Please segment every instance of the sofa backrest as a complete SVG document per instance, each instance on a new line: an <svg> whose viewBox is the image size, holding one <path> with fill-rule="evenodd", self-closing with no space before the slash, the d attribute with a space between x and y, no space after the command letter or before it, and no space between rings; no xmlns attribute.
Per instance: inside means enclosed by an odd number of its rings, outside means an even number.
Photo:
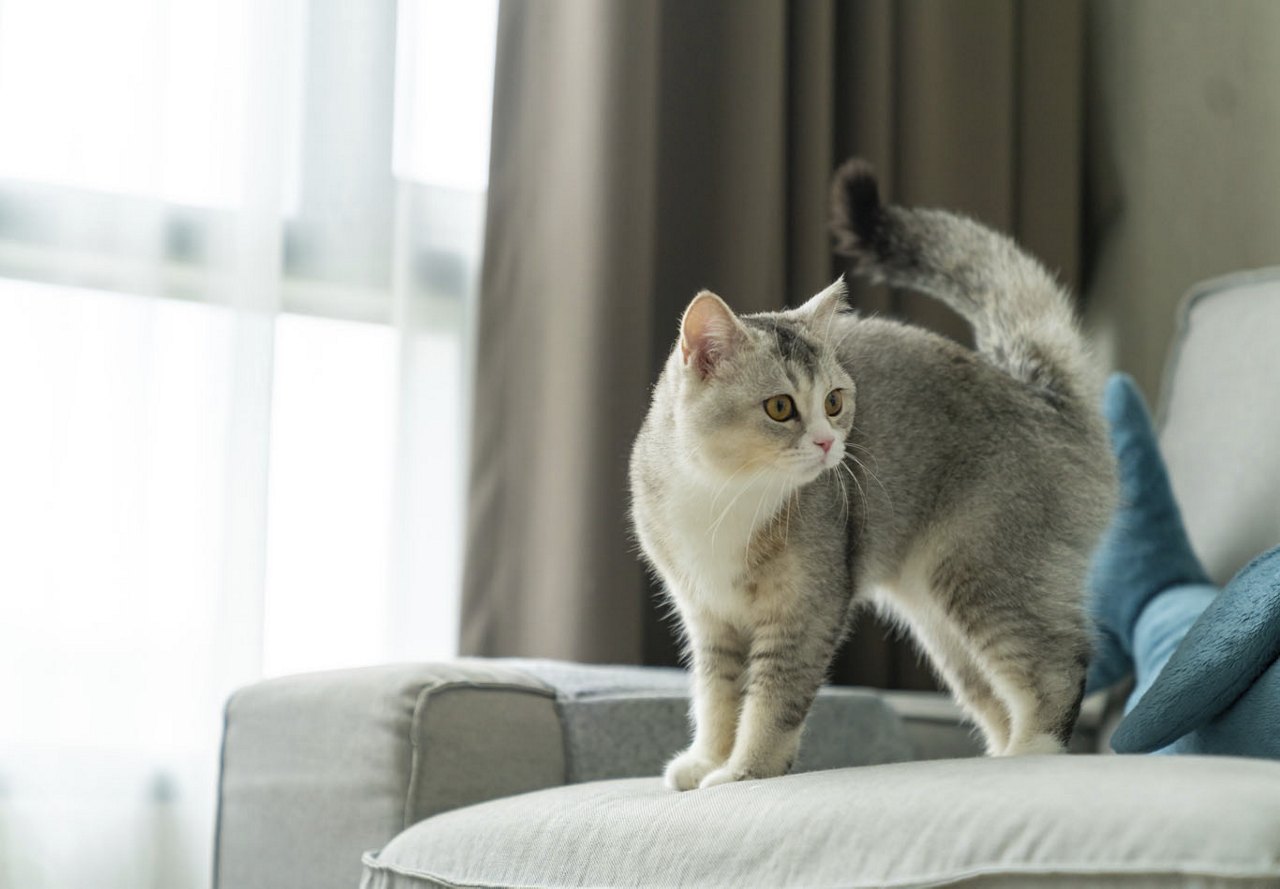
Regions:
<svg viewBox="0 0 1280 889"><path fill-rule="evenodd" d="M1161 443L1193 545L1212 578L1222 584L1254 556L1280 543L1280 267L1276 267L1214 279L1192 288L1183 305L1179 329L1165 374L1160 413Z"/></svg>

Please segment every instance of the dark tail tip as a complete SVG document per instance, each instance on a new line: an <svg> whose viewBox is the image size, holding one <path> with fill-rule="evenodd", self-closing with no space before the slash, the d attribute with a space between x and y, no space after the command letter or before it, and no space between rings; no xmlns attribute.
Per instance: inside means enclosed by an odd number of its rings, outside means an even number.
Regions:
<svg viewBox="0 0 1280 889"><path fill-rule="evenodd" d="M862 255L876 243L882 217L882 209L877 181L872 167L866 160L854 157L844 162L834 173L831 188L830 226L834 241L834 251L839 255L854 257Z"/></svg>

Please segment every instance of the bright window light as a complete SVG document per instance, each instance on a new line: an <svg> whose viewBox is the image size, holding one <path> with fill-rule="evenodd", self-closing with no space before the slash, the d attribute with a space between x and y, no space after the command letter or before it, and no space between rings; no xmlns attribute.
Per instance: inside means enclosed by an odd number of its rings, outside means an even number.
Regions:
<svg viewBox="0 0 1280 889"><path fill-rule="evenodd" d="M388 568L397 404L397 334L387 326L287 315L276 322L269 495L268 560L265 596L264 673L272 675L371 663L385 659L388 640Z"/></svg>
<svg viewBox="0 0 1280 889"><path fill-rule="evenodd" d="M0 178L157 198L176 203L206 206L228 206L240 203L245 142L247 6L243 0L112 0L108 4L75 0L5 0L0 18Z"/></svg>
<svg viewBox="0 0 1280 889"><path fill-rule="evenodd" d="M0 0L0 294L0 852L0 886L200 889L209 875L222 709L230 689L269 675L456 654L461 567L466 302L476 279L487 177L497 0L381 0L376 4L281 0ZM315 70L348 72L334 80L354 96L318 132L373 132L360 154L306 129L331 95L315 83ZM369 209L388 236L349 240L349 205ZM297 259L358 241L327 276ZM396 306L394 325L318 316L379 317L364 302ZM389 59L395 24L395 97L384 66L372 75L360 59ZM346 26L352 9L364 11L365 30ZM230 305L199 301L233 292ZM337 175L345 162L362 175Z"/></svg>
<svg viewBox="0 0 1280 889"><path fill-rule="evenodd" d="M0 565L0 707L7 716L0 723L0 885L43 887L85 885L114 889L145 885L188 885L183 874L207 874L220 703L238 663L257 663L257 653L238 646L239 635L219 626L226 477L225 441L232 409L228 392L233 325L229 312L218 307L0 279L0 414L5 421L0 473L0 536L6 543Z"/></svg>
<svg viewBox="0 0 1280 889"><path fill-rule="evenodd" d="M396 119L394 170L397 176L431 185L481 192L487 186L491 108L498 0L399 0Z"/></svg>

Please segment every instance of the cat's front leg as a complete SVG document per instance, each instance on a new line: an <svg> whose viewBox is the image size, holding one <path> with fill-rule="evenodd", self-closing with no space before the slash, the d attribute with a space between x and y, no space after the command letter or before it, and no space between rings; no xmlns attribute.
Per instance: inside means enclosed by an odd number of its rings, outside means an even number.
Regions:
<svg viewBox="0 0 1280 889"><path fill-rule="evenodd" d="M748 649L745 641L732 626L705 615L686 615L685 620L692 657L692 694L691 715L694 725L694 738L691 746L671 760L664 771L664 781L670 789L685 790L697 788L705 776L723 765L729 758L734 746Z"/></svg>
<svg viewBox="0 0 1280 889"><path fill-rule="evenodd" d="M780 776L790 771L797 753L804 721L821 685L839 637L840 627L837 619L828 622L812 621L771 624L759 630L749 650L746 690L733 749L726 763L705 775L699 786L703 788L736 781Z"/></svg>

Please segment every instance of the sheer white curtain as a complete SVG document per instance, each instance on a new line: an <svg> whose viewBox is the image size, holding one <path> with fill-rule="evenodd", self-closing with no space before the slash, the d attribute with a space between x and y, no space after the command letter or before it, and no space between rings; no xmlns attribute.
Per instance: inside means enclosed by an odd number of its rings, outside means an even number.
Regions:
<svg viewBox="0 0 1280 889"><path fill-rule="evenodd" d="M221 706L231 688L267 675L390 660L449 657L455 646L465 423L467 316L479 261L497 0L112 0L0 0L0 887L196 887L208 884Z"/></svg>

